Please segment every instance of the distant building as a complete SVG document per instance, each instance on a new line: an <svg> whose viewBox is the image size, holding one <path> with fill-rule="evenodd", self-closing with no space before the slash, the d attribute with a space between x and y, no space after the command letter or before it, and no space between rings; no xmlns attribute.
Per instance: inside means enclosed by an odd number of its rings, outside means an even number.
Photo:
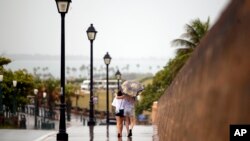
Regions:
<svg viewBox="0 0 250 141"><path fill-rule="evenodd" d="M106 89L107 85L107 81L105 80L94 80L93 83L93 88L96 89ZM90 87L90 80L84 80L82 84L81 85L81 90L89 91ZM117 85L118 81L116 80L109 80L109 89L117 89L118 83Z"/></svg>

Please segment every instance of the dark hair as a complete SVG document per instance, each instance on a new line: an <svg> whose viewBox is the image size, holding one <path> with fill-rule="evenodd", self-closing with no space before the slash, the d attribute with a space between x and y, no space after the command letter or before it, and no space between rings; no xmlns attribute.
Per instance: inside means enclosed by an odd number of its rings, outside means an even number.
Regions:
<svg viewBox="0 0 250 141"><path fill-rule="evenodd" d="M123 94L121 90L119 90L117 94L117 96L122 96Z"/></svg>

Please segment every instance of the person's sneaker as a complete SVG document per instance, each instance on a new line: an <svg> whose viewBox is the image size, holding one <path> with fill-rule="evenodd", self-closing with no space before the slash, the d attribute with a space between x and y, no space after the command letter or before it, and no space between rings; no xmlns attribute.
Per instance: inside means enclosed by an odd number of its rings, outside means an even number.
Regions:
<svg viewBox="0 0 250 141"><path fill-rule="evenodd" d="M131 137L132 135L132 129L130 129L129 132L128 137Z"/></svg>

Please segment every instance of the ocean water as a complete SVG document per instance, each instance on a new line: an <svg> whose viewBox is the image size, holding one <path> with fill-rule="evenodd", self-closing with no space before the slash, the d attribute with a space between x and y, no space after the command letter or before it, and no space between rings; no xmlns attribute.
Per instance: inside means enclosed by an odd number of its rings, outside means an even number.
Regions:
<svg viewBox="0 0 250 141"><path fill-rule="evenodd" d="M154 74L160 70L167 64L168 60L166 59L144 58L142 59L121 59L111 60L111 62L109 66L109 74L110 76L114 75L117 70L119 69L121 73L150 73ZM54 77L59 78L60 76L60 59L15 59L9 64L5 67L5 68L13 70L13 71L21 69L27 69L29 73L34 73L34 68L39 68L36 73L45 74L51 73ZM68 77L88 76L89 74L89 66L90 62L89 59L81 59L83 60L75 59L66 59L65 62L66 69L65 72ZM103 60L101 59L94 59L93 65L94 67L94 75L97 74L101 74L105 75L106 73L106 65L105 65ZM79 68L83 65L87 68L82 71Z"/></svg>

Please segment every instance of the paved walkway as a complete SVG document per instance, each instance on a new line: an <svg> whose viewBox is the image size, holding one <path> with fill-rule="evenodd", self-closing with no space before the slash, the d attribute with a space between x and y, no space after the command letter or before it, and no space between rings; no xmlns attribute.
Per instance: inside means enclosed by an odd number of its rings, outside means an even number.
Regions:
<svg viewBox="0 0 250 141"><path fill-rule="evenodd" d="M48 135L53 131L49 130L32 130L16 129L0 129L0 141L34 141L39 138L45 136L43 135Z"/></svg>
<svg viewBox="0 0 250 141"><path fill-rule="evenodd" d="M133 141L131 140L138 141L153 141L153 135L154 131L153 130L153 126L150 126L136 125L133 130L133 136L130 138L127 137L127 134L124 127L124 130L121 138L117 138L116 126L112 125L108 126L104 125L99 125L95 126L92 128L87 126L83 126L81 123L77 122L73 123L71 122L72 126L67 129L67 132L69 137L69 141L117 141ZM39 138L34 141L56 141L56 135L59 131L54 131Z"/></svg>
<svg viewBox="0 0 250 141"><path fill-rule="evenodd" d="M107 127L106 125L98 125L91 128L89 126L84 126L83 123L79 118L72 116L72 118L71 122L67 122L67 133L69 137L68 140L71 141L158 141L157 134L157 130L156 126L146 125L135 125L135 126L133 130L133 136L130 138L127 137L127 135L125 126L124 125L122 137L120 138L117 137L117 132L116 127L115 125L111 125ZM30 124L28 129L24 130L19 129L15 130L11 129L0 129L0 141L56 141L56 136L58 132L58 123L56 123L56 129L54 130L35 130L32 128L35 126L31 124L34 123L34 119L31 117L27 117L28 121ZM85 120L85 125L86 125L86 121Z"/></svg>

